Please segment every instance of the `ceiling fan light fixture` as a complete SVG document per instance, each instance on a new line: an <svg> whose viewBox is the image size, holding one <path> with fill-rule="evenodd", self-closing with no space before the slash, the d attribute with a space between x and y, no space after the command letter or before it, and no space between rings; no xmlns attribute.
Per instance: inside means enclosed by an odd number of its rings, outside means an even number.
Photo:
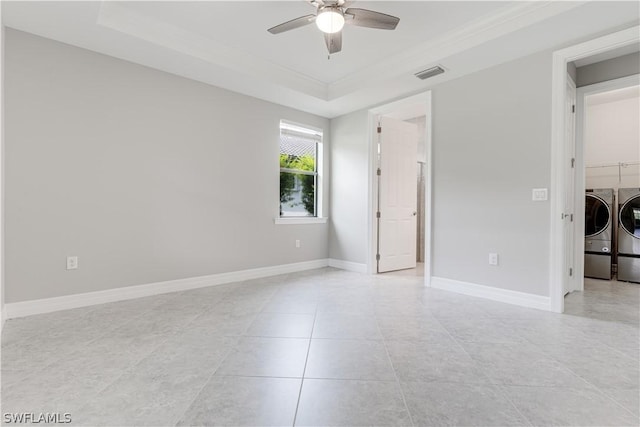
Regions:
<svg viewBox="0 0 640 427"><path fill-rule="evenodd" d="M315 21L317 26L322 32L330 34L338 32L344 27L345 21L343 14L338 10L334 8L323 8L325 9L319 10Z"/></svg>

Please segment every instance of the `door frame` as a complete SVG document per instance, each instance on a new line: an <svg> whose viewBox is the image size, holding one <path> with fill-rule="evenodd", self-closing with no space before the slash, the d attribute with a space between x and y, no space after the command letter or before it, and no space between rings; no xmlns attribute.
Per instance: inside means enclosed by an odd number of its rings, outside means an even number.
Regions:
<svg viewBox="0 0 640 427"><path fill-rule="evenodd" d="M432 271L432 177L433 166L432 157L432 101L431 90L415 95L373 108L368 110L368 142L369 162L368 199L367 272L371 274L376 274L377 227L376 208L378 200L377 161L377 122L378 116L389 114L410 106L419 104L424 107L425 115L425 140L418 142L424 144L426 153L424 206L425 220L424 238L425 242L424 278L426 286L430 286Z"/></svg>
<svg viewBox="0 0 640 427"><path fill-rule="evenodd" d="M575 226L577 230L584 230L585 206L584 194L586 190L586 173L584 157L584 133L586 122L586 118L585 101L587 96L638 85L640 82L640 74L629 76L610 80L581 87L577 89L576 102L576 168L581 167L581 169L576 171L575 213L576 217ZM575 276L575 290L580 291L584 291L584 257L580 255L584 254L584 233L577 232L574 244L576 249ZM612 215L612 227L617 226L617 217ZM616 211L616 207L612 207L612 213ZM615 203L617 204L617 195Z"/></svg>
<svg viewBox="0 0 640 427"><path fill-rule="evenodd" d="M576 219L576 193L577 166L575 163L566 176L569 180L566 188L568 193L565 202L570 201L570 205L567 210L570 212L570 221L566 225L568 227L569 236L565 236L565 240L571 240L568 257L564 258L569 261L568 267L570 272L563 290L564 294L574 291L578 285L576 282L578 257L578 249L575 244L576 236L579 234ZM571 112L568 109L569 103L565 102L565 118L571 117L571 123L565 123L565 155L569 155L572 158L576 159L576 123L577 87L576 83L570 75L567 75L566 96L566 101L570 101L573 108ZM571 135L567 135L567 130L571 130Z"/></svg>
<svg viewBox="0 0 640 427"><path fill-rule="evenodd" d="M552 58L551 141L550 221L549 280L549 293L551 305L551 311L560 313L564 312L564 290L567 286L567 268L565 258L564 224L563 213L565 193L569 191L574 192L577 188L568 188L564 178L571 167L571 159L566 158L564 141L565 123L564 105L566 97L567 64L572 61L640 42L640 25L559 50L554 52ZM584 168L584 164L576 164L576 168Z"/></svg>
<svg viewBox="0 0 640 427"><path fill-rule="evenodd" d="M2 3L0 0L0 334L6 321L5 298L5 208L5 117L5 89L4 85L5 75L5 27L2 20Z"/></svg>

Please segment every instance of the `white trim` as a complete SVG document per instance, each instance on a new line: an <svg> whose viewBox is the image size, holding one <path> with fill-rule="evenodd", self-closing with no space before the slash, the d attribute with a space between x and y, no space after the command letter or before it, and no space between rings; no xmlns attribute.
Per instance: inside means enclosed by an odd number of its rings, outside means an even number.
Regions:
<svg viewBox="0 0 640 427"><path fill-rule="evenodd" d="M328 217L310 217L290 218L286 218L280 217L274 219L275 224L280 225L288 225L311 224L318 224L323 223L321 224L327 223Z"/></svg>
<svg viewBox="0 0 640 427"><path fill-rule="evenodd" d="M402 76L409 75L442 58L446 58L568 11L582 5L582 1L570 2L547 1L525 2L515 2L443 33L405 51L386 57L382 62L356 71L339 80L328 83L246 53L232 49L224 44L184 28L172 25L134 10L119 2L103 1L96 22L101 26L198 60L209 66L209 75L221 80L223 73L234 72L236 85L245 87L242 92L248 95L272 98L274 89L284 88L276 92L280 100L290 90L314 101L319 101L321 106L350 94L377 86L382 82ZM211 72L212 65L216 67L215 72Z"/></svg>
<svg viewBox="0 0 640 427"><path fill-rule="evenodd" d="M629 76L618 78L597 83L577 88L583 95L591 95L604 92L636 86L640 84L640 74L635 74Z"/></svg>
<svg viewBox="0 0 640 427"><path fill-rule="evenodd" d="M439 277L431 277L431 287L448 291L510 304L547 311L551 311L550 298L543 296L504 289L472 283Z"/></svg>
<svg viewBox="0 0 640 427"><path fill-rule="evenodd" d="M583 252L578 252L578 248L576 244L576 236L581 235L584 228L579 228L575 219L577 209L575 192L577 176L577 163L567 178L573 183L567 186L572 187L570 197L566 199L570 201L570 208L566 210L574 214L574 219L567 224L569 236L567 238L568 249L571 255L569 269L573 271L574 275L569 275L564 291L564 295L575 290L580 286L581 278L577 273L578 268L577 266L580 262L579 258L583 258ZM568 105L565 105L565 114L572 118L571 119L567 129L565 129L565 141L564 141L566 153L576 160L576 120L577 112L576 107L577 87L571 76L567 74L567 100L572 102L573 108L573 112L569 112Z"/></svg>
<svg viewBox="0 0 640 427"><path fill-rule="evenodd" d="M349 271L366 274L367 272L367 264L362 263L358 263L347 261L335 259L329 259L328 262L329 267L332 267L344 270Z"/></svg>
<svg viewBox="0 0 640 427"><path fill-rule="evenodd" d="M367 125L368 157L368 182L367 209L366 213L367 221L367 274L376 274L376 240L377 232L375 211L376 213L377 193L377 177L376 173L377 167L377 154L376 150L377 146L377 135L374 129L377 125L376 121L377 117L373 111L369 111Z"/></svg>
<svg viewBox="0 0 640 427"><path fill-rule="evenodd" d="M314 136L318 137L319 136L321 140L324 138L324 129L322 128L284 119L280 119L280 129L282 130L284 124L285 130L292 130L295 132L300 132L305 133L304 130L310 130L316 133L309 133L310 136ZM290 129L293 128L300 128L298 129ZM288 126L291 128L287 129L287 127Z"/></svg>
<svg viewBox="0 0 640 427"><path fill-rule="evenodd" d="M328 100L331 101L349 94L386 84L395 78L400 80L403 76L410 75L431 65L435 65L444 58L450 57L461 52L466 51L489 41L494 40L555 16L569 11L584 4L583 2L551 1L541 1L527 2L517 1L491 13L480 17L452 30L443 33L407 50L401 50L398 54L389 56L379 63L366 67L328 85Z"/></svg>
<svg viewBox="0 0 640 427"><path fill-rule="evenodd" d="M317 217L285 217L279 216L281 212L281 203L275 212L276 216L274 220L275 224L280 225L291 225L321 223L326 223L327 219L325 209L325 199L329 195L325 193L329 186L325 182L325 168L328 163L324 158L324 129L303 124L285 119L281 119L279 123L279 139L282 134L282 125L289 125L312 131L319 133L319 140L315 141L316 147L316 172L315 170L316 182L315 194L316 200L316 211ZM278 168L278 176L280 177L282 169L277 162Z"/></svg>
<svg viewBox="0 0 640 427"><path fill-rule="evenodd" d="M432 208L433 204L433 145L432 139L433 135L432 130L432 96L431 91L426 93L426 105L425 142L426 164L425 162L426 173L424 177L425 181L424 209L425 217L425 234L424 239L425 243L424 278L426 286L431 286L432 274L433 252L433 212Z"/></svg>
<svg viewBox="0 0 640 427"><path fill-rule="evenodd" d="M564 178L567 168L570 168L570 160L565 158L564 147L564 136L565 126L564 105L566 93L567 64L572 61L590 56L635 43L640 42L640 25L611 34L554 52L552 64L551 144L550 221L549 280L549 291L552 311L560 313L564 312L564 293L566 277L566 263L564 255L564 231L561 216L563 212L566 184Z"/></svg>
<svg viewBox="0 0 640 427"><path fill-rule="evenodd" d="M235 49L231 49L226 45L185 28L164 22L158 19L140 13L132 9L122 2L102 1L96 23L101 26L145 41L153 45L163 47L203 61L208 64L212 64L244 74L249 74L256 80L260 82L273 83L321 100L327 100L328 87L326 83L271 62Z"/></svg>
<svg viewBox="0 0 640 427"><path fill-rule="evenodd" d="M5 89L4 84L5 34L5 28L2 22L2 2L0 2L0 333L1 333L7 317L6 313L5 300L5 231L5 178L4 180L5 170L4 164L5 160L5 122L4 118L5 110L4 99Z"/></svg>
<svg viewBox="0 0 640 427"><path fill-rule="evenodd" d="M369 172L368 193L368 225L367 246L368 250L367 261L367 273L376 274L375 264L377 233L375 212L377 203L377 176L376 171L377 151L376 153L377 134L374 130L377 126L377 116L392 113L404 107L420 103L424 104L426 121L425 126L425 141L419 141L425 144L426 155L425 172L425 192L424 196L425 204L425 253L424 269L425 285L429 286L431 280L433 243L432 238L432 188L433 183L432 126L432 95L431 90L370 109L369 108L368 127Z"/></svg>
<svg viewBox="0 0 640 427"><path fill-rule="evenodd" d="M326 267L330 264L327 259L320 259L311 261L216 274L141 285L123 287L101 291L6 304L5 308L6 318L15 318L107 303L188 290L284 274Z"/></svg>

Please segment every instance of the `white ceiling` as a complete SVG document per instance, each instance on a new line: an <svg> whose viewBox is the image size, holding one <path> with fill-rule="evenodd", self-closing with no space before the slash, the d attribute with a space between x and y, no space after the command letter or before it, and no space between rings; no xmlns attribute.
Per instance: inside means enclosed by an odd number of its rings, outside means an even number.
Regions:
<svg viewBox="0 0 640 427"><path fill-rule="evenodd" d="M142 2L127 6L139 14L167 23L189 29L200 36L213 40L219 40L226 45L264 61L275 63L324 83L329 84L372 65L402 50L414 47L445 32L461 26L478 17L507 6L503 2L382 2L360 1L349 3L352 5L402 17L401 22L395 32L348 26L343 31L343 51L328 58L322 33L313 25L277 35L268 34L266 29L288 20L313 13L316 9L305 1L256 2L240 1L222 6L222 2L202 2L188 3L164 2L160 3ZM239 25L238 16L247 21Z"/></svg>
<svg viewBox="0 0 640 427"><path fill-rule="evenodd" d="M287 1L179 1L103 2L99 1L59 2L2 1L3 22L6 26L95 51L327 117L333 117L421 91L441 82L539 51L565 45L580 39L636 25L640 18L640 4L635 1L618 2L516 1L350 1L349 6L371 9L400 17L397 31L387 31L348 26L343 31L343 51L328 58L322 35L313 25L277 35L269 34L266 29L285 21L314 12L313 8L303 0ZM448 71L424 82L414 77L414 73L439 63Z"/></svg>

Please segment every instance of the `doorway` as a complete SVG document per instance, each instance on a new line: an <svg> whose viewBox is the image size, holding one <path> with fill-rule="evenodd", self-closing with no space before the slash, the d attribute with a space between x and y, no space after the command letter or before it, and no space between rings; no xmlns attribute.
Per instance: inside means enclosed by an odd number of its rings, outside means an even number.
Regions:
<svg viewBox="0 0 640 427"><path fill-rule="evenodd" d="M565 136L567 121L565 110L567 95L567 67L570 62L627 47L640 43L640 27L637 26L557 51L553 55L552 90L552 143L551 168L552 172L550 190L551 194L550 223L550 272L549 289L552 311L560 313L564 312L564 300L565 290L570 289L573 271L568 263L566 254L571 251L577 255L576 238L580 233L574 233L574 239L568 238L567 227L573 226L568 220L572 214L580 221L580 213L567 211L567 200L575 200L579 191L578 184L572 184L568 178L576 170L584 170L584 160L580 163L577 157L569 158ZM579 258L575 261L577 266L583 265L584 261ZM580 193L581 200L584 193ZM577 207L585 203L581 202Z"/></svg>
<svg viewBox="0 0 640 427"><path fill-rule="evenodd" d="M370 171L369 188L369 210L370 214L368 272L374 274L385 271L401 270L401 274L423 275L428 286L431 272L431 92L427 92L369 110ZM413 208L409 204L395 213L400 217L407 216L406 220L401 218L391 225L391 230L404 222L407 226L402 229L404 252L404 256L405 264L391 265L384 260L385 255L392 255L398 242L390 241L384 237L389 235L389 229L385 230L384 220L389 218L389 194L393 199L391 204L395 203L401 192L406 201L411 201ZM391 165L388 161L393 155L386 152L389 147L381 148L385 138L385 127L397 133L397 127L413 129L417 137L417 143L414 148L407 148L404 157L405 166ZM405 172L403 178L409 185L397 192L398 187L383 181L387 170L386 178L394 180L393 173L389 173L389 166L392 170L397 167ZM407 270L403 270L411 259L413 265ZM413 150L413 155L406 154Z"/></svg>
<svg viewBox="0 0 640 427"><path fill-rule="evenodd" d="M576 213L581 229L586 233L576 239L576 249L585 255L583 264L579 264L577 285L575 290L584 291L584 278L609 281L615 280L618 272L619 232L618 228L619 204L625 188L640 188L640 149L638 145L640 86L640 75L629 76L580 87L577 92L577 127L576 154L578 163L585 167L579 172L576 187ZM607 266L597 262L602 259L611 259Z"/></svg>

